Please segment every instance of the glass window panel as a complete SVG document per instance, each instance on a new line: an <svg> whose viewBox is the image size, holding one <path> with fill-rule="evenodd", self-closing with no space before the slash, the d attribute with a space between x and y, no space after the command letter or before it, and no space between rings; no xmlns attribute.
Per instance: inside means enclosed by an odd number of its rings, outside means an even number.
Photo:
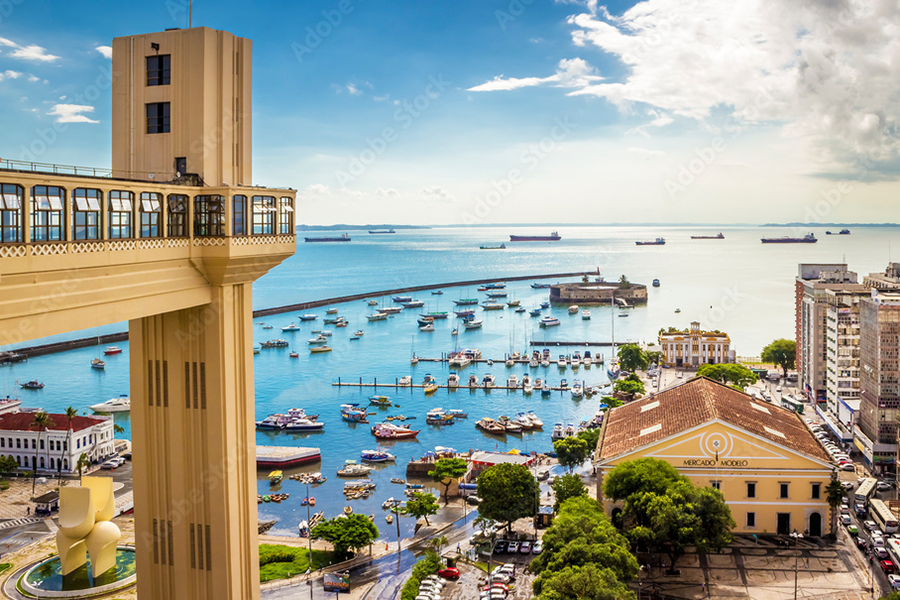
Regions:
<svg viewBox="0 0 900 600"><path fill-rule="evenodd" d="M52 210L62 210L62 201L61 197L57 196L49 196L49 205Z"/></svg>
<svg viewBox="0 0 900 600"><path fill-rule="evenodd" d="M50 210L51 208L49 200L46 195L38 195L35 197L37 204L37 210Z"/></svg>
<svg viewBox="0 0 900 600"><path fill-rule="evenodd" d="M122 206L121 210L123 211L127 211L129 212L133 210L133 206L132 201L130 198L122 198L120 201Z"/></svg>
<svg viewBox="0 0 900 600"><path fill-rule="evenodd" d="M21 202L18 194L14 193L5 193L4 196L6 202L5 204L7 209L16 210L21 208Z"/></svg>
<svg viewBox="0 0 900 600"><path fill-rule="evenodd" d="M118 198L112 197L114 198L110 198L110 206L112 211L118 212L123 210L122 205L122 200Z"/></svg>
<svg viewBox="0 0 900 600"><path fill-rule="evenodd" d="M96 197L88 197L88 203L89 209L93 211L99 211L100 209L99 199Z"/></svg>
<svg viewBox="0 0 900 600"><path fill-rule="evenodd" d="M79 211L85 211L89 210L87 198L80 196L75 197L76 206Z"/></svg>

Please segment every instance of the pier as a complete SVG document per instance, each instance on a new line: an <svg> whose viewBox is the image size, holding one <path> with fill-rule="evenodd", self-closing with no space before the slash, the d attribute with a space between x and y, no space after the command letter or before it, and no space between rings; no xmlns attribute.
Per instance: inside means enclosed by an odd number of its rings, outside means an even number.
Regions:
<svg viewBox="0 0 900 600"><path fill-rule="evenodd" d="M426 384L400 384L398 379L391 383L379 383L376 379L371 382L363 382L361 379L357 382L346 382L339 378L337 382L332 382L332 387L370 388L374 390L380 387L384 388L403 389L420 389L424 388ZM476 387L471 387L462 383L458 386L454 387L445 384L441 385L436 383L438 390L465 390L474 391L478 390L487 391L495 390L512 391L523 391L523 387L520 385L516 387L511 387L503 385L494 385L487 388L480 384ZM557 386L555 387L551 386L550 389L556 392L571 392L571 387L564 388ZM533 394L540 395L542 389L538 388L534 388ZM584 389L598 386L587 386L583 380L581 382ZM577 379L571 383L578 383ZM370 405L373 407L378 407L378 405ZM389 408L385 404L383 408Z"/></svg>

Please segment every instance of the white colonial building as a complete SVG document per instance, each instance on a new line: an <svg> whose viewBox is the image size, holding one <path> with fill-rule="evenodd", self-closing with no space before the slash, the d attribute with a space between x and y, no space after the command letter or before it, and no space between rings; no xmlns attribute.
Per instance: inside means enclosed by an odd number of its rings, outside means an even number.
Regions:
<svg viewBox="0 0 900 600"><path fill-rule="evenodd" d="M64 473L74 473L79 458L83 453L94 464L115 455L113 418L105 416L76 416L70 424L65 414L48 414L49 425L40 431L32 426L35 414L31 411L0 415L0 455L11 456L17 461L21 468L56 473L60 470Z"/></svg>
<svg viewBox="0 0 900 600"><path fill-rule="evenodd" d="M727 333L716 331L701 331L699 322L692 321L688 330L676 330L672 327L667 331L660 331L659 338L662 354L662 365L669 367L690 367L695 368L705 364L711 364L730 363L734 362L735 355L730 346L730 339Z"/></svg>

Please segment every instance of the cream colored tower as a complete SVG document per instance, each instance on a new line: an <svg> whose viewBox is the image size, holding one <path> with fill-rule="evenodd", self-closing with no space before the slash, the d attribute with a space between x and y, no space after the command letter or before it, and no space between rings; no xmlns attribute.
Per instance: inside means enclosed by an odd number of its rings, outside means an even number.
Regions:
<svg viewBox="0 0 900 600"><path fill-rule="evenodd" d="M198 27L185 30L175 30L116 38L113 43L112 164L115 176L156 180L171 180L177 173L198 175L206 185L250 185L252 181L251 162L251 119L252 41L221 31Z"/></svg>

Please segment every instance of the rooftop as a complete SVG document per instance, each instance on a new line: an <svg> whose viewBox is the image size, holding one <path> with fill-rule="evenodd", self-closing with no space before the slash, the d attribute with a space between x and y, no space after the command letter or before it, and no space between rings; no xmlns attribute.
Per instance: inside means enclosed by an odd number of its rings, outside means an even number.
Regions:
<svg viewBox="0 0 900 600"><path fill-rule="evenodd" d="M604 460L667 438L710 421L719 420L821 461L830 462L829 456L796 413L772 404L754 400L751 396L709 379L700 377L641 400L610 410L602 442L600 458Z"/></svg>
<svg viewBox="0 0 900 600"><path fill-rule="evenodd" d="M497 452L477 451L471 455L471 461L476 463L495 464L507 463L524 465L529 463L533 460L533 456L522 454L513 454Z"/></svg>
<svg viewBox="0 0 900 600"><path fill-rule="evenodd" d="M26 431L24 430L37 431L32 425L35 413L27 412L15 413L0 415L0 430L5 431ZM71 426L73 431L77 432L89 428L107 421L109 419L98 417L76 416L72 421ZM48 414L50 424L41 431L68 431L69 422L65 414Z"/></svg>

